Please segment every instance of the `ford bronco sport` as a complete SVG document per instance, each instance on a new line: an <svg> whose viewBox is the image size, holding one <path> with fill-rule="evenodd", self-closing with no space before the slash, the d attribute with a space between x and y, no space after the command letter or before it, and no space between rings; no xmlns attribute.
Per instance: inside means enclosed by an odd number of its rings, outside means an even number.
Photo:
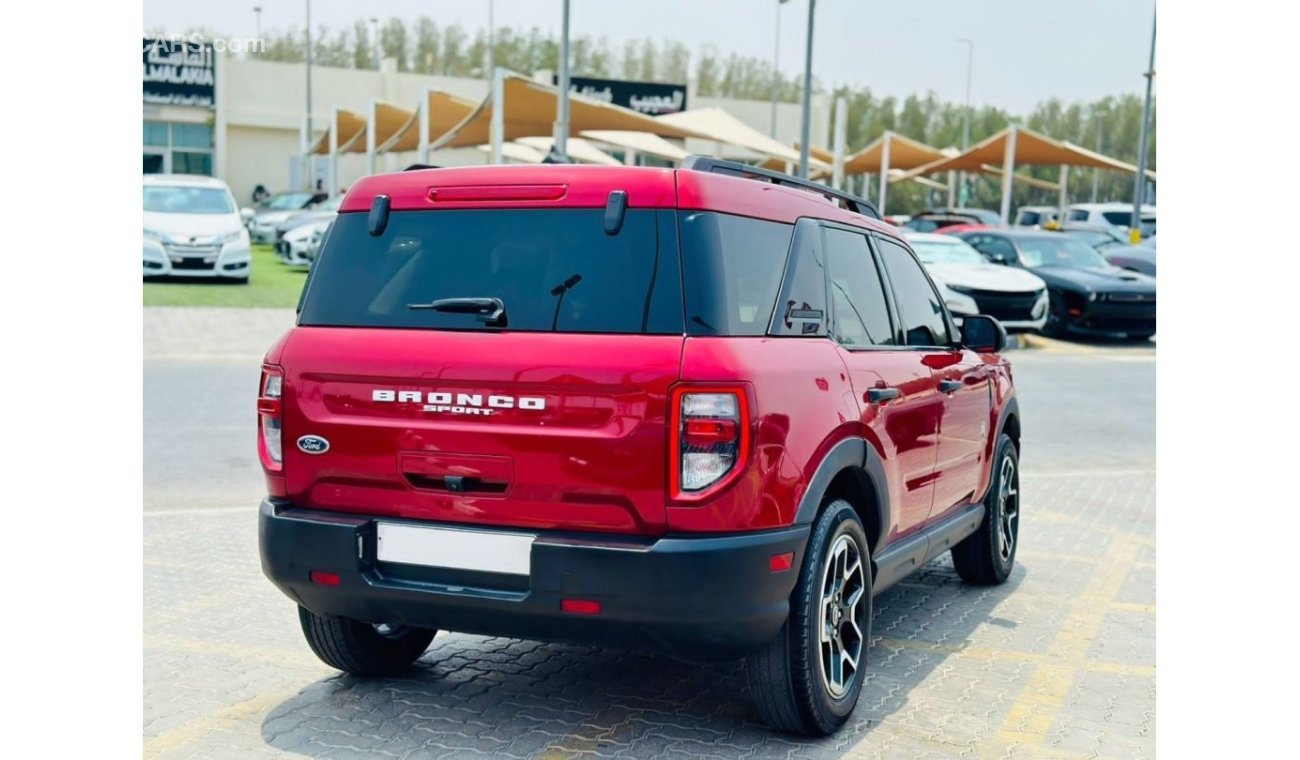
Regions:
<svg viewBox="0 0 1300 760"><path fill-rule="evenodd" d="M790 176L693 156L679 169L547 165L425 169L368 177L350 189L303 290L296 325L267 352L260 382L258 448L269 494L259 508L260 549L264 574L297 604L307 643L326 664L361 677L397 673L421 657L437 630L650 649L694 661L744 658L759 717L776 729L811 735L831 734L852 714L865 677L873 597L946 550L968 583L1000 584L1012 569L1017 544L1019 420L1002 328L991 317L966 317L960 333L907 243L865 201Z"/></svg>

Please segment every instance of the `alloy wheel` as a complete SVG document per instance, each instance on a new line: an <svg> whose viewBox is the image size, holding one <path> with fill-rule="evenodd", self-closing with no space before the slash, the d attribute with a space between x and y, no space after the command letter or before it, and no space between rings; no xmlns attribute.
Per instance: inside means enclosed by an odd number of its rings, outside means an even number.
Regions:
<svg viewBox="0 0 1300 760"><path fill-rule="evenodd" d="M833 543L823 567L819 616L820 646L820 663L823 683L832 697L838 699L849 693L856 677L866 644L863 630L866 624L866 568L857 544L849 535L842 534Z"/></svg>
<svg viewBox="0 0 1300 760"><path fill-rule="evenodd" d="M1004 562L1008 561L1013 554L1018 533L1018 480L1015 461L1011 456L1003 457L999 475L998 514L998 546L1000 558Z"/></svg>

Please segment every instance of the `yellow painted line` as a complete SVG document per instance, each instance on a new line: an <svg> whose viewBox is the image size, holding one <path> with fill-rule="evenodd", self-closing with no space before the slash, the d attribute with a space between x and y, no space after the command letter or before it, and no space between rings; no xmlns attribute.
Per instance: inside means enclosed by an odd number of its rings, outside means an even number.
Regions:
<svg viewBox="0 0 1300 760"><path fill-rule="evenodd" d="M1140 542L1136 536L1122 535L1113 540L1104 561L1098 565L1084 592L1071 603L1072 608L1047 653L1047 661L1038 667L1011 707L997 735L1000 744L1020 744L1041 747L1056 718L1079 670L1087 668L1087 649L1096 636L1136 557Z"/></svg>
<svg viewBox="0 0 1300 760"><path fill-rule="evenodd" d="M261 716L276 705L294 696L297 691L261 695L208 714L202 715L144 741L144 757L156 758L186 745L192 741L213 731L223 729L246 730L248 721L260 721ZM261 735L255 730L253 735Z"/></svg>
<svg viewBox="0 0 1300 760"><path fill-rule="evenodd" d="M1148 604L1117 602L1112 602L1110 605L1111 609L1118 611L1124 611L1156 615L1156 604Z"/></svg>

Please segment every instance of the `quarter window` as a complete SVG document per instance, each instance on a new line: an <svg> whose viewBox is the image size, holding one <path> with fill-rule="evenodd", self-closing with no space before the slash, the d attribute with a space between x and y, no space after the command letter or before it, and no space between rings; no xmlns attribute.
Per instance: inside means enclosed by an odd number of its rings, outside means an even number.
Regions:
<svg viewBox="0 0 1300 760"><path fill-rule="evenodd" d="M864 235L835 228L826 228L825 233L834 319L833 334L836 340L845 346L896 345L895 337L884 295L884 289Z"/></svg>
<svg viewBox="0 0 1300 760"><path fill-rule="evenodd" d="M908 346L945 346L949 344L947 321L941 300L919 263L907 249L891 241L878 238L883 261L892 283L905 333Z"/></svg>

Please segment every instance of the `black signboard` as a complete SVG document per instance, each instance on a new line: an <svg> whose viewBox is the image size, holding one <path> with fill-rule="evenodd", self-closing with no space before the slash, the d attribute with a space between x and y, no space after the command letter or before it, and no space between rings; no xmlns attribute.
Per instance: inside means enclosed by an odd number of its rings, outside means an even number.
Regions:
<svg viewBox="0 0 1300 760"><path fill-rule="evenodd" d="M687 103L687 86L683 84L672 84L578 77L570 77L570 91L592 99L625 107L650 115L659 115L675 113L685 110ZM558 85L558 76L553 80Z"/></svg>
<svg viewBox="0 0 1300 760"><path fill-rule="evenodd" d="M215 100L215 63L213 46L209 43L180 39L157 39L143 38L143 99L146 104L205 107L213 108Z"/></svg>

